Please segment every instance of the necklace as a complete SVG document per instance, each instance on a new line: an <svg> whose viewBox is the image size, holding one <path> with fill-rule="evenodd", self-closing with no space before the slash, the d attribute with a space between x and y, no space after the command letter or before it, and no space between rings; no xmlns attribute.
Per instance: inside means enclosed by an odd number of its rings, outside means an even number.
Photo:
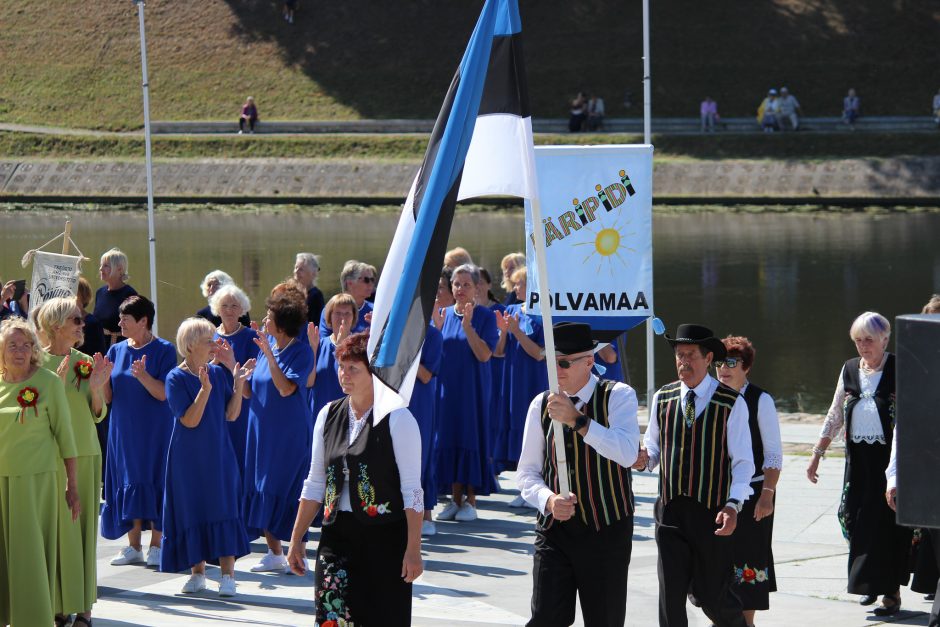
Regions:
<svg viewBox="0 0 940 627"><path fill-rule="evenodd" d="M292 345L296 338L291 338L289 342L282 348L277 348L276 343L275 346L272 352L276 355L280 354L282 352Z"/></svg>
<svg viewBox="0 0 940 627"><path fill-rule="evenodd" d="M220 324L217 329L219 334L225 336L231 336L236 334L242 329L243 325L238 321L236 328L231 332L226 332L223 324Z"/></svg>

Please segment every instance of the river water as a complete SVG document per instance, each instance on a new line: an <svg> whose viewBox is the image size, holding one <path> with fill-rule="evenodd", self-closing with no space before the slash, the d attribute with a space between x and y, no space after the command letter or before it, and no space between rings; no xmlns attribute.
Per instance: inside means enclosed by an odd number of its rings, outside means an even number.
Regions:
<svg viewBox="0 0 940 627"><path fill-rule="evenodd" d="M940 292L940 213L892 213L888 214L672 212L654 216L654 306L670 333L682 321L707 324L720 335L739 334L750 337L758 351L751 379L777 396L779 406L786 411L825 412L842 362L855 354L847 332L853 317L865 310L876 310L890 318L919 311L932 292ZM223 268L248 292L257 315L269 288L290 274L296 252L309 251L322 255L319 285L327 297L339 290L338 274L345 260L355 258L381 267L398 219L397 210L337 211L329 208L284 209L268 207L249 212L160 212L156 218L159 332L171 340L180 321L204 305L198 284L209 270ZM84 273L97 288L97 262L102 251L117 245L130 256L130 283L142 293L149 294L147 220L142 211L73 213L73 240L88 258ZM497 277L502 255L523 248L523 218L520 210L457 214L451 236L451 246L463 245L475 259ZM0 275L4 280L31 276L19 263L24 251L42 244L62 231L67 211L32 211L26 208L0 213ZM629 373L636 388L646 390L645 338L642 326L628 334ZM676 378L668 343L656 338L656 385Z"/></svg>

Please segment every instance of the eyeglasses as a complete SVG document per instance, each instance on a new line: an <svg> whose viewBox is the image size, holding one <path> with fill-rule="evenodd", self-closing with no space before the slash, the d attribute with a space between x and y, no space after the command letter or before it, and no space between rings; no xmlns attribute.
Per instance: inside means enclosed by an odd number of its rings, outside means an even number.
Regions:
<svg viewBox="0 0 940 627"><path fill-rule="evenodd" d="M358 278L359 281L365 284L371 284L376 282L376 281L375 277L363 276Z"/></svg>
<svg viewBox="0 0 940 627"><path fill-rule="evenodd" d="M741 359L732 357L729 357L724 360L715 361L714 363L716 370L717 368L726 367L732 369L743 363Z"/></svg>
<svg viewBox="0 0 940 627"><path fill-rule="evenodd" d="M556 361L558 367L564 369L568 369L575 363L590 356L588 355L584 355L573 359L561 359Z"/></svg>

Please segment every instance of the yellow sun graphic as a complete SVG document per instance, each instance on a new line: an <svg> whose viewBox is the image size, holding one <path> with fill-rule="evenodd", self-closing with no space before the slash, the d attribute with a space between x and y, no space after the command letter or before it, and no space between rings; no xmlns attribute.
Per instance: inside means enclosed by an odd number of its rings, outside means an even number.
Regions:
<svg viewBox="0 0 940 627"><path fill-rule="evenodd" d="M621 256L620 251L636 252L636 250L624 245L624 239L635 234L635 232L623 233L620 225L616 221L613 226L605 227L598 231L594 231L590 226L582 227L595 236L593 240L574 244L572 246L590 246L594 249L587 255L582 263L587 264L593 257L597 256L599 261L596 272L600 272L606 263L611 276L615 275L614 264L615 259L625 268L628 262ZM626 221L623 226L627 225L630 221Z"/></svg>

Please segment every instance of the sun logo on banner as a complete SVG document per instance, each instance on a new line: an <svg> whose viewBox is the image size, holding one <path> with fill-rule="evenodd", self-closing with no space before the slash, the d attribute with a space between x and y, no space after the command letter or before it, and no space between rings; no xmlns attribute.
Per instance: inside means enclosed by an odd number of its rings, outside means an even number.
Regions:
<svg viewBox="0 0 940 627"><path fill-rule="evenodd" d="M583 227L594 236L593 240L572 244L573 247L586 246L592 246L593 248L581 263L587 264L596 258L598 262L596 272L600 272L606 264L611 276L615 271L615 260L625 268L628 262L621 256L621 251L636 253L635 249L626 246L624 242L628 237L636 235L636 232L623 233L622 229L628 225L630 221L625 221L622 227L619 223L620 215L614 225L595 230L589 226Z"/></svg>

